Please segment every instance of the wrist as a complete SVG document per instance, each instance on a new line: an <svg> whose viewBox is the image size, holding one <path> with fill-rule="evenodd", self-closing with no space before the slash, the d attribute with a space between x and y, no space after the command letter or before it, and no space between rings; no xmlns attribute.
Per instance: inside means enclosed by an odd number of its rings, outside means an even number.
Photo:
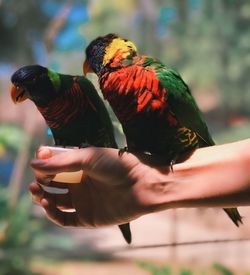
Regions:
<svg viewBox="0 0 250 275"><path fill-rule="evenodd" d="M250 153L248 149L250 146L250 139L245 140L229 144L219 145L196 150L189 159L181 163L174 165L173 169L173 173L168 171L167 168L160 170L152 169L141 178L135 186L135 192L140 206L148 212L152 212L170 208L193 207L233 207L237 205L249 205L250 183Z"/></svg>
<svg viewBox="0 0 250 275"><path fill-rule="evenodd" d="M178 190L178 183L174 180L176 180L176 175L169 171L169 167L167 166L160 169L150 168L145 169L145 173L142 173L142 175L136 182L132 188L133 196L135 199L137 209L143 214L148 214L153 212L160 211L165 209L174 208L178 199Z"/></svg>
<svg viewBox="0 0 250 275"><path fill-rule="evenodd" d="M250 185L250 153L248 149L250 146L250 139L228 144L213 146L196 150L189 159L181 163L174 165L173 172L169 172L169 168L161 169L156 169L149 167L142 172L138 178L132 189L139 210L143 212L144 214L171 208L192 207L232 207L242 205L249 205Z"/></svg>
<svg viewBox="0 0 250 275"><path fill-rule="evenodd" d="M249 170L250 164L250 152L246 149L250 147L250 139L228 144L213 146L199 149L194 152L191 157L182 163L174 165L174 170L173 179L172 198L171 203L175 208L186 207L236 207L242 205L249 205L250 185L250 174Z"/></svg>

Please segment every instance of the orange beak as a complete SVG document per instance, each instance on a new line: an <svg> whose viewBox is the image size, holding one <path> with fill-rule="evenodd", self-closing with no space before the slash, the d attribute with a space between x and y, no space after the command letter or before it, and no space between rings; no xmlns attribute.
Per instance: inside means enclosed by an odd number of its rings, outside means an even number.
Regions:
<svg viewBox="0 0 250 275"><path fill-rule="evenodd" d="M93 71L88 61L86 59L83 65L83 73L85 77L88 73L94 72Z"/></svg>
<svg viewBox="0 0 250 275"><path fill-rule="evenodd" d="M10 90L10 92L12 100L15 104L20 103L26 100L27 98L28 100L28 97L25 90L23 88L19 87L16 86L12 84Z"/></svg>

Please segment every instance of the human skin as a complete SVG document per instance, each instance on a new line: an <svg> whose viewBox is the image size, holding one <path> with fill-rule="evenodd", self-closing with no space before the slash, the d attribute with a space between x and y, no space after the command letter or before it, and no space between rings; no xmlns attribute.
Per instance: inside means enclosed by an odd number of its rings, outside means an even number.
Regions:
<svg viewBox="0 0 250 275"><path fill-rule="evenodd" d="M47 217L55 223L61 226L85 227L89 228L126 223L146 214L172 208L203 207L233 207L250 205L250 139L237 142L198 149L187 159L183 162L173 166L173 171L166 165L156 166L148 161L143 160L141 156L129 153L125 153L120 157L117 149L92 147L74 150L51 157L51 152L42 146L37 153L38 159L31 160L31 164L38 182L52 186L65 187L66 184L50 182L58 172L84 170L84 175L80 184L67 184L70 193L64 195L48 194L35 182L30 185L33 201L41 205L45 210ZM69 209L74 212L64 212Z"/></svg>

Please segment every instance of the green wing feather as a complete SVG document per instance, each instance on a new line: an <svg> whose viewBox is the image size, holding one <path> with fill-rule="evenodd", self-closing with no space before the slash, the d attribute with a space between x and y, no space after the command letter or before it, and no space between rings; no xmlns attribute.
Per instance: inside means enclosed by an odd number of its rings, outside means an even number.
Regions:
<svg viewBox="0 0 250 275"><path fill-rule="evenodd" d="M167 95L169 102L172 111L175 115L180 124L190 129L196 133L200 140L199 142L199 146L202 147L210 146L215 144L209 132L205 122L202 117L202 114L197 105L191 93L189 88L182 79L180 75L175 71L171 69L163 68L162 67L161 72L157 73L157 76L160 80L161 84L165 87L167 91ZM223 209L237 227L242 223L242 218L237 208L225 208Z"/></svg>
<svg viewBox="0 0 250 275"><path fill-rule="evenodd" d="M146 65L152 67L156 74L156 76L160 81L161 85L166 89L166 100L168 101L171 110L174 114L180 124L184 127L188 128L197 134L200 140L199 141L200 147L210 146L215 144L210 135L206 124L203 118L202 114L197 105L191 93L189 88L182 79L180 75L174 70L167 67L157 60L151 59L153 58L149 58L143 63Z"/></svg>
<svg viewBox="0 0 250 275"><path fill-rule="evenodd" d="M143 63L147 66L150 66L155 72L157 77L160 81L161 85L166 89L166 99L169 103L172 111L180 124L190 129L196 133L200 140L198 145L201 147L211 146L215 144L209 132L206 124L203 118L202 114L193 97L189 88L185 83L181 77L175 70L168 68L157 60L151 59L153 58L149 58ZM224 210L237 227L242 222L242 218L240 214L236 208L226 208Z"/></svg>

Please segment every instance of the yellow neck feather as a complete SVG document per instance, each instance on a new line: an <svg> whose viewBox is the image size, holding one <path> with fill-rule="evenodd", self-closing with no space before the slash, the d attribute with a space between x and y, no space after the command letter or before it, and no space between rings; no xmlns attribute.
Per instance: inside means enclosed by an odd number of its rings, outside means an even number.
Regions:
<svg viewBox="0 0 250 275"><path fill-rule="evenodd" d="M137 51L137 49L135 45L130 41L126 41L120 38L116 38L107 46L103 60L103 64L104 66L109 63L116 53L118 51L122 53L127 53L132 50Z"/></svg>

